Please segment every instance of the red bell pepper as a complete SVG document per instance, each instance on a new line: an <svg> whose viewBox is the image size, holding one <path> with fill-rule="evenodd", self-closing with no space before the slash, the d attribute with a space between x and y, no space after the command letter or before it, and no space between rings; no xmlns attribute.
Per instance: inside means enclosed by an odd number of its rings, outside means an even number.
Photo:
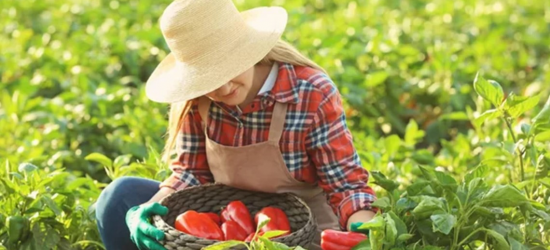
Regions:
<svg viewBox="0 0 550 250"><path fill-rule="evenodd" d="M251 242L255 234L256 233L252 233L250 234L246 237L245 242Z"/></svg>
<svg viewBox="0 0 550 250"><path fill-rule="evenodd" d="M247 238L248 234L235 222L230 220L223 223L222 222L221 228L224 234L224 238L226 241L229 240L236 240L243 241Z"/></svg>
<svg viewBox="0 0 550 250"><path fill-rule="evenodd" d="M322 241L321 244L321 249L324 250L349 250L352 249L348 246L340 245L327 241Z"/></svg>
<svg viewBox="0 0 550 250"><path fill-rule="evenodd" d="M247 234L254 233L255 229L252 217L248 209L243 202L239 201L232 201L221 211L222 221L233 221L237 223Z"/></svg>
<svg viewBox="0 0 550 250"><path fill-rule="evenodd" d="M367 239L367 237L365 234L354 232L348 232L340 231L329 229L325 229L321 234L321 246L323 250L349 250L361 242Z"/></svg>
<svg viewBox="0 0 550 250"><path fill-rule="evenodd" d="M278 208L274 207L266 207L261 210L255 215L255 223L258 225L263 222L267 217L271 220L259 230L262 232L265 232L277 230L288 231L284 234L280 236L289 235L291 230L289 221L284 211Z"/></svg>
<svg viewBox="0 0 550 250"><path fill-rule="evenodd" d="M210 218L205 214L197 212L193 210L189 210L177 216L174 227L178 230L191 235L202 238L214 240L223 241L224 239L224 235L220 227Z"/></svg>
<svg viewBox="0 0 550 250"><path fill-rule="evenodd" d="M222 209L220 213L220 219L221 223L225 222L232 219L230 217L229 215L229 211L228 213L227 207L226 207Z"/></svg>
<svg viewBox="0 0 550 250"><path fill-rule="evenodd" d="M221 225L221 220L219 215L215 213L211 212L207 212L209 213L203 213L205 214L209 217L215 222L217 223L215 224Z"/></svg>

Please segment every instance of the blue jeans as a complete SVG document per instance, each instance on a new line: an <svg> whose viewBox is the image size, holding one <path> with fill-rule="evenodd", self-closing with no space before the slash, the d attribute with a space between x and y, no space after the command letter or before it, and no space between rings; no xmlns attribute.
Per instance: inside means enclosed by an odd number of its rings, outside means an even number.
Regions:
<svg viewBox="0 0 550 250"><path fill-rule="evenodd" d="M107 250L138 250L137 246L130 240L130 233L125 220L126 212L132 207L147 202L159 189L159 182L153 180L135 177L122 177L110 183L101 193L96 203L96 216L98 229L103 242Z"/></svg>

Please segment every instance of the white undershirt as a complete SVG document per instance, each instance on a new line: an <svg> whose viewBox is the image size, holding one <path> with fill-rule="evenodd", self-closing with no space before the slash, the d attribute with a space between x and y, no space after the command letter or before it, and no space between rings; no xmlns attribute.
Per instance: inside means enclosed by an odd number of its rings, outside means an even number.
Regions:
<svg viewBox="0 0 550 250"><path fill-rule="evenodd" d="M278 74L278 63L276 62L275 61L268 76L262 87L258 93L258 94L262 94L272 89L276 81Z"/></svg>

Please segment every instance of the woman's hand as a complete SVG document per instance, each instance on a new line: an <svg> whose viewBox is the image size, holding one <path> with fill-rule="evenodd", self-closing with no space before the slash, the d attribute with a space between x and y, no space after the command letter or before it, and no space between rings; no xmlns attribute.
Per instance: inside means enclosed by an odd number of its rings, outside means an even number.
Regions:
<svg viewBox="0 0 550 250"><path fill-rule="evenodd" d="M162 246L157 241L164 239L164 233L152 225L148 220L151 215L164 215L168 212L168 208L158 203L161 199L176 191L173 189L164 187L159 190L150 200L140 205L130 208L126 215L126 223L130 231L130 236L132 240L140 250L150 249L153 250L167 250Z"/></svg>
<svg viewBox="0 0 550 250"><path fill-rule="evenodd" d="M374 218L376 214L372 211L368 210L361 210L354 213L350 216L348 220L346 229L349 231L356 231L357 229L357 225L368 222ZM352 228L352 225L356 225L354 226Z"/></svg>
<svg viewBox="0 0 550 250"><path fill-rule="evenodd" d="M149 217L156 214L161 215L165 215L169 210L155 201L154 203L144 204L130 208L126 215L126 222L130 232L131 239L140 250L150 249L153 250L167 250L162 246L157 241L164 239L164 233L149 222Z"/></svg>

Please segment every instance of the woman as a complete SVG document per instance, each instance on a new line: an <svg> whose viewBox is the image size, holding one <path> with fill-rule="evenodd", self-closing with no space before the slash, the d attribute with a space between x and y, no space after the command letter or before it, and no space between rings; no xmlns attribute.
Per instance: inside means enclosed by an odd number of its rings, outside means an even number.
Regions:
<svg viewBox="0 0 550 250"><path fill-rule="evenodd" d="M146 84L147 95L153 101L171 104L167 142L164 150L167 160L176 146L176 160L171 164L172 176L161 183L140 178L128 177L117 179L103 191L97 203L97 220L102 239L108 249L164 249L157 241L165 236L146 220L153 214L166 214L167 208L157 204L159 200L172 192L194 185L216 182L239 188L267 192L292 192L308 203L318 219L319 231L314 245L309 249L319 249L320 233L325 229L349 230L372 219L377 211L371 204L376 198L374 192L367 184L369 173L362 167L347 127L339 93L335 85L322 68L302 55L280 38L287 24L287 11L278 7L261 7L239 13L231 0L176 0L167 7L160 20L161 30L171 52L157 67Z"/></svg>

